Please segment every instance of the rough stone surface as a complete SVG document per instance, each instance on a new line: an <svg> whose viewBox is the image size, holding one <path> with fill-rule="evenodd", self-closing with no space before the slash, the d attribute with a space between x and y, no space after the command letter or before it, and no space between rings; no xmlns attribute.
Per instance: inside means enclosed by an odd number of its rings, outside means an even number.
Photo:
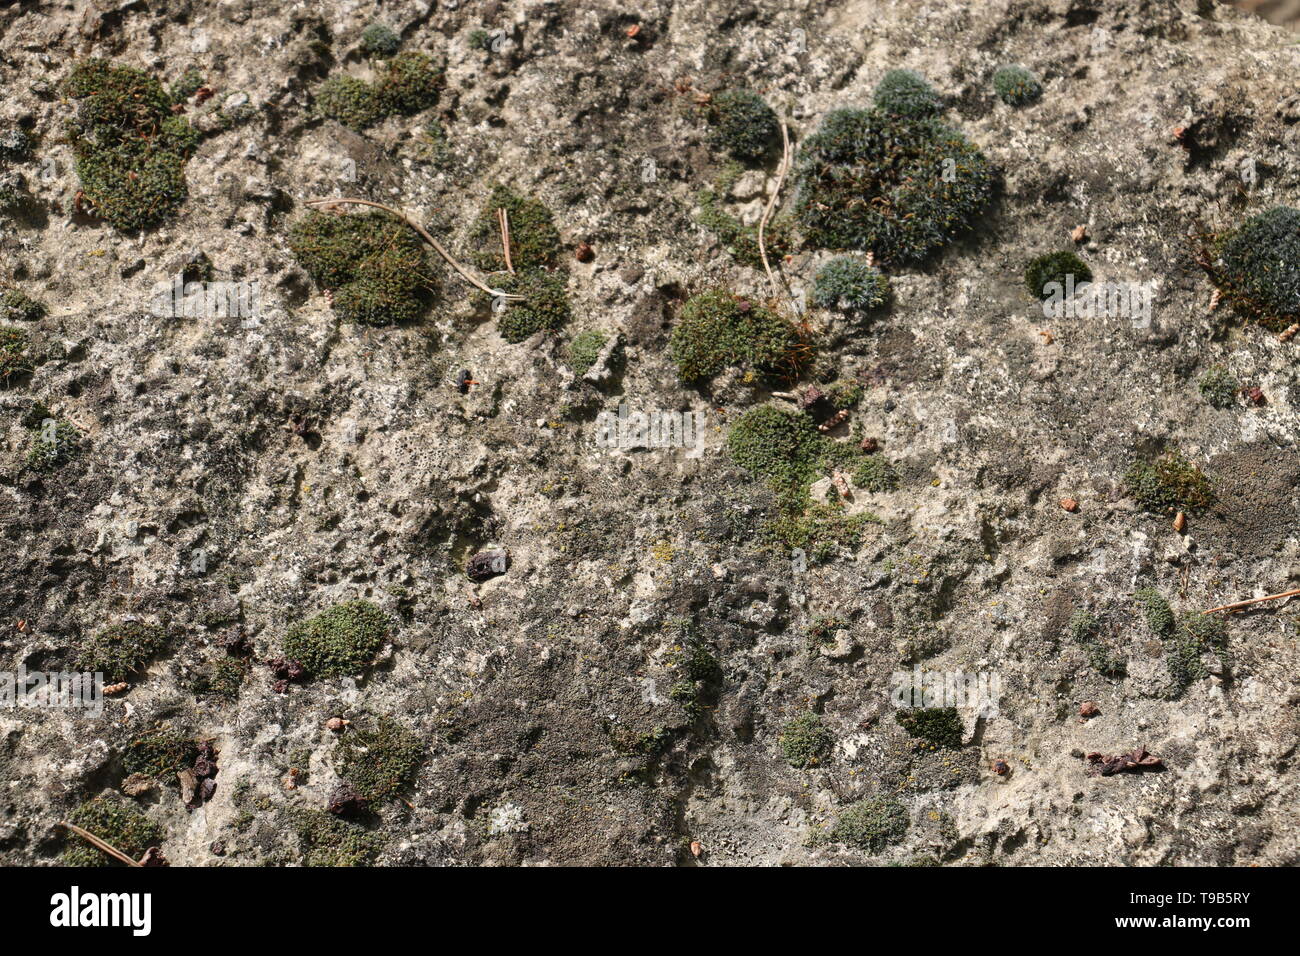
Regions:
<svg viewBox="0 0 1300 956"><path fill-rule="evenodd" d="M387 119L360 135L311 114L311 90L329 74L373 74L358 45L372 5L240 0L219 4L22 3L0 9L0 123L30 132L31 158L15 162L31 201L0 219L0 276L46 302L50 314L27 324L36 371L0 392L0 668L69 669L82 640L130 617L166 624L174 642L93 718L66 710L0 710L0 861L52 864L64 845L53 824L103 789L125 789L165 834L162 850L173 864L248 865L305 858L286 813L324 810L341 785L331 715L366 725L387 714L421 737L426 756L402 797L368 809L381 864L847 864L934 858L946 864L1293 865L1300 861L1295 612L1275 602L1229 619L1229 662L1172 701L1159 693L1164 663L1130 597L1151 582L1182 612L1296 586L1298 345L1208 309L1211 288L1190 255L1189 230L1226 228L1273 204L1300 205L1295 36L1237 10L1194 0L995 0L979 4L800 0L384 4L404 47L446 58L448 83L434 112ZM695 223L695 195L721 168L696 96L741 84L763 93L800 140L835 106L867 104L881 74L898 66L922 72L943 96L946 114L1002 170L1003 191L974 233L924 268L892 274L895 304L864 331L848 332L831 313L809 313L825 344L810 380L859 379L866 395L849 417L899 471L899 488L851 502L880 516L861 547L806 566L763 539L773 495L731 464L723 447L728 421L770 394L750 381L717 381L713 392L680 385L665 346L681 300L715 284L764 302L772 288ZM285 235L309 199L350 194L402 206L458 251L493 181L546 201L564 238L574 319L563 333L506 345L487 301L437 261L443 290L424 321L396 328L343 325L288 251ZM86 54L139 66L171 82L196 65L217 93L191 119L243 92L252 114L207 136L185 170L190 194L176 218L140 236L125 236L77 210L59 81ZM285 628L335 602L372 600L396 622L379 663L357 676L271 686ZM998 714L965 720L961 749L915 753L888 699L892 673L915 666L1000 675ZM1030 257L1074 247L1100 280L1157 283L1151 327L1120 318L1046 319L1021 282ZM213 744L221 755L213 798L189 812L172 784L140 789L121 770L125 745L160 724ZM1222 494L1180 534L1124 497L1126 463L1169 446L1202 463ZM199 250L222 279L260 282L261 320L154 317L149 296ZM638 409L697 412L704 450L598 448L596 414L624 403ZM903 838L874 853L825 839L846 807L897 798L911 820ZM83 432L84 452L49 475L26 468L31 402L40 401ZM1127 677L1100 677L1066 631L1073 610L1109 609ZM593 385L564 367L565 338L587 327L624 337L620 372ZM191 681L241 630L253 649L234 701L195 695ZM777 745L783 724L812 708L837 742L814 768L792 769ZM720 665L720 675L689 709L673 691L683 678L681 618ZM1216 409L1200 398L1196 379L1215 364L1264 391L1267 403ZM996 99L989 77L1008 61L1033 69L1045 87L1040 101L1016 110ZM1161 757L1165 770L1097 776L1082 756L1144 749ZM803 249L778 266L794 288L805 288L831 251ZM486 548L509 548L510 573L474 583L465 560ZM757 204L775 184L775 161L740 190ZM421 130L437 115L451 156L439 163ZM824 651L806 636L817 616L841 619ZM591 264L573 259L579 241L599 250ZM480 383L459 394L460 369Z"/></svg>

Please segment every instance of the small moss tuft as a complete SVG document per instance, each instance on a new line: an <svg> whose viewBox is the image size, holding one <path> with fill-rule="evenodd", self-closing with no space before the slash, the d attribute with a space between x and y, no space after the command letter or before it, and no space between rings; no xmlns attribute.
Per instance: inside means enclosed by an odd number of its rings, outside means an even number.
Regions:
<svg viewBox="0 0 1300 956"><path fill-rule="evenodd" d="M1126 671L1126 660L1103 640L1103 621L1094 614L1082 609L1074 612L1067 626L1067 632L1070 638L1084 649L1091 667L1105 677L1122 677Z"/></svg>
<svg viewBox="0 0 1300 956"><path fill-rule="evenodd" d="M769 373L793 372L805 361L806 345L795 326L775 312L741 299L722 289L715 289L694 296L683 306L679 319L671 335L669 353L683 381L711 379L728 367Z"/></svg>
<svg viewBox="0 0 1300 956"><path fill-rule="evenodd" d="M358 825L320 811L295 808L288 812L290 823L303 845L303 865L310 867L344 867L365 866L372 863L384 845L383 836Z"/></svg>
<svg viewBox="0 0 1300 956"><path fill-rule="evenodd" d="M326 78L315 91L314 109L322 117L335 120L343 125L355 130L362 130L382 119L384 112L372 86L365 81L348 75L340 75Z"/></svg>
<svg viewBox="0 0 1300 956"><path fill-rule="evenodd" d="M757 269L762 267L762 258L759 246L757 224L746 225L724 208L730 192L744 168L739 162L731 161L722 168L712 187L699 190L695 199L702 208L697 220L703 227L714 233L737 262ZM795 243L788 218L776 215L768 224L764 233L764 244L771 262L794 251Z"/></svg>
<svg viewBox="0 0 1300 956"><path fill-rule="evenodd" d="M68 821L95 835L132 859L139 860L150 847L160 846L162 838L162 830L135 807L119 796L106 794L82 804L71 815ZM68 841L60 862L68 867L89 867L125 865L69 831L67 837Z"/></svg>
<svg viewBox="0 0 1300 956"><path fill-rule="evenodd" d="M1222 663L1227 661L1227 630L1220 616L1192 612L1180 615L1172 628L1166 643L1165 653L1170 680L1166 695L1171 698L1178 698L1195 682L1210 675L1202 656L1212 652Z"/></svg>
<svg viewBox="0 0 1300 956"><path fill-rule="evenodd" d="M116 683L124 681L141 671L147 663L164 650L168 643L167 633L162 626L135 621L128 621L99 631L80 648L77 664L79 671L102 672L106 683Z"/></svg>
<svg viewBox="0 0 1300 956"><path fill-rule="evenodd" d="M779 491L788 491L801 488L815 479L821 469L822 437L810 417L794 411L764 404L748 411L735 422L727 436L727 447L733 461L755 476L765 479Z"/></svg>
<svg viewBox="0 0 1300 956"><path fill-rule="evenodd" d="M390 619L373 603L363 600L354 600L335 605L307 620L291 626L284 636L283 651L285 656L301 663L309 674L320 677L335 677L355 674L370 664L382 648L392 626Z"/></svg>
<svg viewBox="0 0 1300 956"><path fill-rule="evenodd" d="M24 353L28 343L28 335L19 328L0 326L0 386L8 385L10 379L32 369Z"/></svg>
<svg viewBox="0 0 1300 956"><path fill-rule="evenodd" d="M744 89L726 91L714 97L710 105L710 117L715 127L713 143L739 159L749 161L761 160L773 152L780 139L780 129L777 115L760 95Z"/></svg>
<svg viewBox="0 0 1300 956"><path fill-rule="evenodd" d="M27 455L27 465L37 472L52 474L77 455L81 448L81 432L69 422L61 418L46 418L31 428L32 442Z"/></svg>
<svg viewBox="0 0 1300 956"><path fill-rule="evenodd" d="M1168 601L1153 587L1143 587L1134 592L1134 599L1143 610L1145 620L1151 633L1160 638L1167 638L1174 628L1175 618Z"/></svg>
<svg viewBox="0 0 1300 956"><path fill-rule="evenodd" d="M996 70L992 78L993 87L998 97L1010 106L1022 106L1039 99L1042 93L1042 87L1037 78L1030 70L1018 65L1007 65Z"/></svg>
<svg viewBox="0 0 1300 956"><path fill-rule="evenodd" d="M1216 284L1234 306L1269 329L1279 331L1300 320L1300 210L1291 207L1277 206L1250 218L1239 228L1216 238L1209 252L1214 261L1212 272Z"/></svg>
<svg viewBox="0 0 1300 956"><path fill-rule="evenodd" d="M896 471L881 455L868 455L863 457L852 475L853 484L862 490L875 493L891 491L898 487L899 479Z"/></svg>
<svg viewBox="0 0 1300 956"><path fill-rule="evenodd" d="M1234 406L1240 385L1234 376L1224 366L1214 366L1199 379L1198 386L1202 397L1213 407L1222 409Z"/></svg>
<svg viewBox="0 0 1300 956"><path fill-rule="evenodd" d="M435 105L444 82L443 71L429 55L418 51L405 51L397 54L387 61L373 84L345 74L329 77L316 88L314 107L316 114L360 131L391 115L412 115Z"/></svg>
<svg viewBox="0 0 1300 956"><path fill-rule="evenodd" d="M931 256L969 229L990 201L996 178L995 170L984 155L959 132L936 118L916 118L891 114L883 110L837 109L827 115L818 131L804 140L796 167L796 213L811 243L824 248L870 250L887 265L919 263Z"/></svg>
<svg viewBox="0 0 1300 956"><path fill-rule="evenodd" d="M892 69L884 75L874 91L874 103L877 108L894 115L917 118L934 116L942 109L939 95L930 83L919 73L905 69Z"/></svg>
<svg viewBox="0 0 1300 956"><path fill-rule="evenodd" d="M515 345L540 331L556 332L570 320L571 313L567 292L568 273L563 270L549 272L543 269L529 269L499 277L496 283L502 291L522 295L524 299L508 301L498 314L498 329L505 341Z"/></svg>
<svg viewBox="0 0 1300 956"><path fill-rule="evenodd" d="M152 226L174 215L187 196L184 167L198 146L198 133L182 118L171 113L172 99L157 79L141 71L92 58L76 64L65 84L65 91L79 103L71 129L75 165L84 196L100 217L121 231L132 232Z"/></svg>
<svg viewBox="0 0 1300 956"><path fill-rule="evenodd" d="M896 722L914 738L921 742L919 746L935 749L945 748L956 749L961 747L963 725L955 706L945 708L923 708L899 710L896 714Z"/></svg>
<svg viewBox="0 0 1300 956"><path fill-rule="evenodd" d="M1072 275L1076 287L1092 279L1091 269L1074 253L1069 251L1059 251L1038 256L1029 263L1024 274L1025 287L1035 296L1041 299L1047 299L1051 294L1047 289L1048 284L1057 283L1064 289L1068 277Z"/></svg>
<svg viewBox="0 0 1300 956"><path fill-rule="evenodd" d="M7 288L0 295L0 320L33 322L44 318L47 313L47 309L42 303L16 288Z"/></svg>
<svg viewBox="0 0 1300 956"><path fill-rule="evenodd" d="M784 759L793 767L800 769L808 769L821 763L830 752L835 739L817 714L809 712L795 717L784 725L778 742Z"/></svg>
<svg viewBox="0 0 1300 956"><path fill-rule="evenodd" d="M139 773L166 783L173 782L177 773L192 766L198 756L198 747L193 739L167 728L162 728L134 740L128 744L122 758L123 768L127 775Z"/></svg>
<svg viewBox="0 0 1300 956"><path fill-rule="evenodd" d="M418 235L405 224L388 215L336 215L313 211L291 228L288 246L319 287L332 291L334 309L341 319L368 325L380 325L413 320L423 314L436 284Z"/></svg>
<svg viewBox="0 0 1300 956"><path fill-rule="evenodd" d="M890 301L891 289L888 278L862 258L851 256L842 256L833 259L823 265L814 278L812 299L815 305L822 308L861 312L882 308Z"/></svg>
<svg viewBox="0 0 1300 956"><path fill-rule="evenodd" d="M578 334L571 342L568 350L570 367L579 378L583 375L592 367L609 338L607 334L599 330L587 330Z"/></svg>
<svg viewBox="0 0 1300 956"><path fill-rule="evenodd" d="M511 265L519 271L537 268L554 268L560 261L562 252L561 237L548 207L536 198L522 196L501 185L496 185L471 228L469 238L474 247L472 260L479 268L489 272L500 272L506 269L497 210L504 209L508 215L511 250Z"/></svg>
<svg viewBox="0 0 1300 956"><path fill-rule="evenodd" d="M352 730L339 740L338 774L351 785L361 797L373 801L385 799L395 794L410 783L424 758L425 748L420 738L390 717L382 715L371 729Z"/></svg>
<svg viewBox="0 0 1300 956"><path fill-rule="evenodd" d="M235 701L248 672L247 666L237 658L223 657L204 666L189 684L194 695L201 697L209 697L225 701Z"/></svg>
<svg viewBox="0 0 1300 956"><path fill-rule="evenodd" d="M829 833L829 840L856 847L870 853L879 853L890 845L899 841L906 834L910 821L906 808L900 802L888 797L879 797L857 801L843 811Z"/></svg>
<svg viewBox="0 0 1300 956"><path fill-rule="evenodd" d="M364 29L361 35L360 42L362 50L369 55L381 57L391 56L396 53L400 46L400 38L396 32L386 24L378 22L373 22Z"/></svg>
<svg viewBox="0 0 1300 956"><path fill-rule="evenodd" d="M1127 490L1144 510L1156 514L1173 514L1179 511L1194 513L1208 508L1215 500L1211 482L1200 469L1177 452L1171 452L1153 461L1134 461L1126 473L1124 479Z"/></svg>

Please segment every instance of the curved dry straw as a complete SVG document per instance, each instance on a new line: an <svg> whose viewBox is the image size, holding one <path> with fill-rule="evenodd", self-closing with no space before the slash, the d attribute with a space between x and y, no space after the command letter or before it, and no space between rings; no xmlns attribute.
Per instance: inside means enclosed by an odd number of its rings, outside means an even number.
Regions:
<svg viewBox="0 0 1300 956"><path fill-rule="evenodd" d="M448 251L419 224L401 210L370 200L350 198L307 200L305 205L329 209L334 206L348 204L362 205L382 210L399 218L430 244L449 265L468 282L492 296L509 299L522 299L524 296L490 288L485 282L473 275L452 257Z"/></svg>
<svg viewBox="0 0 1300 956"><path fill-rule="evenodd" d="M93 845L98 849L131 867L140 867L143 865L113 847L105 841L86 830L76 825L66 821L59 821L59 825L71 831Z"/></svg>
<svg viewBox="0 0 1300 956"><path fill-rule="evenodd" d="M774 276L769 264L765 244L765 228L779 197L781 188L790 165L791 154L788 127L785 121L781 121L781 128L783 143L783 153L777 176L777 181L759 222L757 237L762 264L776 294L780 296L782 289Z"/></svg>

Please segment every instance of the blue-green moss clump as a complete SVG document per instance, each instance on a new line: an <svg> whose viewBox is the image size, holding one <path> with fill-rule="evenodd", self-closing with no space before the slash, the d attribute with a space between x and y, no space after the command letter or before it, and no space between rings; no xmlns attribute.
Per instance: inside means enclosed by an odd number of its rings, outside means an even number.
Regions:
<svg viewBox="0 0 1300 956"><path fill-rule="evenodd" d="M283 656L301 663L309 675L319 677L332 677L354 675L371 663L382 648L392 626L391 620L373 603L363 600L354 600L335 605L307 620L295 624L288 629L283 640Z"/></svg>
<svg viewBox="0 0 1300 956"><path fill-rule="evenodd" d="M28 295L20 289L9 287L0 292L0 321L9 322L17 321L30 322L38 321L46 316L47 310L44 304Z"/></svg>
<svg viewBox="0 0 1300 956"><path fill-rule="evenodd" d="M796 166L796 214L810 243L823 248L872 251L886 267L923 262L969 229L988 204L996 181L996 172L983 153L956 130L935 117L892 114L880 108L871 110L844 108L829 113L816 133L804 140Z"/></svg>
<svg viewBox="0 0 1300 956"><path fill-rule="evenodd" d="M1137 460L1130 465L1124 477L1124 482L1128 492L1144 510L1154 514L1172 515L1180 511L1191 513L1203 511L1215 501L1212 483L1200 468L1175 451L1149 461Z"/></svg>
<svg viewBox="0 0 1300 956"><path fill-rule="evenodd" d="M903 709L896 712L896 722L916 740L918 748L934 750L941 749L957 749L961 747L962 739L962 722L956 707Z"/></svg>
<svg viewBox="0 0 1300 956"><path fill-rule="evenodd" d="M317 285L332 292L334 310L341 319L368 325L381 325L414 320L425 312L436 283L419 237L409 226L388 215L338 215L313 211L290 229L289 247Z"/></svg>
<svg viewBox="0 0 1300 956"><path fill-rule="evenodd" d="M372 729L352 729L339 740L338 773L366 801L377 801L391 797L409 784L425 755L425 748L420 738L390 717L382 716L376 720Z"/></svg>
<svg viewBox="0 0 1300 956"><path fill-rule="evenodd" d="M80 647L76 668L81 671L102 672L106 683L116 683L128 680L138 673L167 647L168 635L163 626L136 621L128 621L99 630Z"/></svg>
<svg viewBox="0 0 1300 956"><path fill-rule="evenodd" d="M737 368L753 372L794 375L805 361L809 352L809 345L795 326L777 313L720 289L713 289L694 296L685 303L670 338L669 354L682 380L687 382L711 379L727 368Z"/></svg>
<svg viewBox="0 0 1300 956"><path fill-rule="evenodd" d="M602 331L593 329L584 331L575 336L569 346L568 352L570 366L575 374L580 377L586 373L593 365L608 341L608 335Z"/></svg>
<svg viewBox="0 0 1300 956"><path fill-rule="evenodd" d="M1213 238L1207 251L1212 279L1228 301L1246 316L1277 332L1300 321L1300 210L1291 207L1277 206L1250 218L1237 229Z"/></svg>
<svg viewBox="0 0 1300 956"><path fill-rule="evenodd" d="M386 61L373 83L343 74L327 78L316 90L314 108L318 115L335 120L355 130L363 130L389 116L415 114L435 105L444 82L443 70L429 55L418 51L404 51Z"/></svg>
<svg viewBox="0 0 1300 956"><path fill-rule="evenodd" d="M301 842L303 853L302 864L309 867L346 867L365 866L373 863L384 844L383 836L356 824L317 810L295 808L287 811L290 825Z"/></svg>
<svg viewBox="0 0 1300 956"><path fill-rule="evenodd" d="M69 817L69 821L95 835L127 856L138 861L149 848L161 845L162 830L129 802L114 794L105 794L80 805ZM66 847L59 862L66 867L124 866L121 862L88 843L82 838L68 830Z"/></svg>
<svg viewBox="0 0 1300 956"><path fill-rule="evenodd" d="M820 268L814 279L812 299L815 305L822 308L856 312L865 312L882 308L890 302L891 288L888 278L864 259L856 256L841 256L830 260Z"/></svg>
<svg viewBox="0 0 1300 956"><path fill-rule="evenodd" d="M15 378L31 369L25 353L28 342L28 336L23 330L14 327L0 326L0 386L7 386L11 378Z"/></svg>
<svg viewBox="0 0 1300 956"><path fill-rule="evenodd" d="M874 105L884 112L895 115L916 118L930 117L939 113L942 107L939 95L927 79L915 71L904 69L894 69L887 72L878 84L873 95Z"/></svg>
<svg viewBox="0 0 1300 956"><path fill-rule="evenodd" d="M739 89L726 91L715 96L710 103L710 118L714 126L713 143L738 159L749 161L761 160L773 153L780 140L780 129L777 115L761 96L749 90Z"/></svg>
<svg viewBox="0 0 1300 956"><path fill-rule="evenodd" d="M1047 287L1054 283L1060 286L1060 293L1064 291L1068 278L1072 275L1075 287L1092 280L1091 269L1074 253L1069 251L1058 251L1039 256L1030 261L1025 270L1024 277L1025 286L1031 294L1041 299L1047 299L1052 293Z"/></svg>
<svg viewBox="0 0 1300 956"><path fill-rule="evenodd" d="M400 46L400 38L396 32L385 23L375 22L368 25L361 34L360 43L362 50L370 56L385 57L391 56L397 52Z"/></svg>
<svg viewBox="0 0 1300 956"><path fill-rule="evenodd" d="M826 728L817 714L809 712L796 717L784 724L779 740L779 746L783 757L791 766L800 769L808 769L821 763L830 752L835 739Z"/></svg>
<svg viewBox="0 0 1300 956"><path fill-rule="evenodd" d="M757 224L747 225L725 208L729 193L744 169L740 162L731 161L723 166L711 187L704 188L697 193L696 200L701 208L697 222L715 235L737 262L757 269L762 267L762 255L759 247ZM770 262L776 261L795 250L795 242L788 217L777 215L766 225L764 233L764 243Z"/></svg>
<svg viewBox="0 0 1300 956"><path fill-rule="evenodd" d="M1198 380L1198 387L1201 395L1211 406L1222 409L1232 407L1236 402L1236 397L1241 385L1226 367L1220 366L1213 366Z"/></svg>
<svg viewBox="0 0 1300 956"><path fill-rule="evenodd" d="M120 231L133 232L152 226L174 215L188 195L184 167L197 148L199 135L183 117L171 113L172 98L157 79L142 71L95 58L77 63L64 85L65 93L77 101L77 111L69 131L83 196L98 216Z"/></svg>
<svg viewBox="0 0 1300 956"><path fill-rule="evenodd" d="M1041 98L1042 87L1036 76L1030 70L1018 65L1005 65L996 70L992 78L994 91L1002 101L1012 106L1022 106Z"/></svg>
<svg viewBox="0 0 1300 956"><path fill-rule="evenodd" d="M849 806L842 812L829 833L830 841L846 844L871 853L878 853L900 840L906 834L910 821L907 810L898 801L886 796L861 800Z"/></svg>

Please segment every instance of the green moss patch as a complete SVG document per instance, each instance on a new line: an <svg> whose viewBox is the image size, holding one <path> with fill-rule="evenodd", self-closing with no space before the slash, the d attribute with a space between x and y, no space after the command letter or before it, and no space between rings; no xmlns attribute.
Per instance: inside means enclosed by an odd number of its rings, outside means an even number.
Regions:
<svg viewBox="0 0 1300 956"><path fill-rule="evenodd" d="M766 373L794 374L806 360L809 348L798 328L777 313L717 288L692 297L683 307L670 339L669 354L683 381L711 379L728 367Z"/></svg>
<svg viewBox="0 0 1300 956"><path fill-rule="evenodd" d="M192 767L198 755L197 744L193 739L168 728L163 728L131 741L127 746L122 759L124 772L129 775L138 773L168 783L173 782L177 772Z"/></svg>
<svg viewBox="0 0 1300 956"><path fill-rule="evenodd" d="M174 215L187 196L184 168L198 145L198 134L183 118L171 112L172 98L157 79L137 69L93 59L77 63L65 84L66 93L78 102L78 110L70 129L76 169L84 196L98 215L118 230L131 232L150 227Z"/></svg>
<svg viewBox="0 0 1300 956"><path fill-rule="evenodd" d="M46 418L30 427L31 441L26 459L27 465L35 471L46 474L52 474L73 459L82 449L82 433L64 418Z"/></svg>
<svg viewBox="0 0 1300 956"><path fill-rule="evenodd" d="M82 804L68 817L70 822L90 832L132 859L139 860L150 847L160 846L162 839L162 830L135 807L116 795L104 795ZM89 867L125 865L69 831L66 846L60 860L61 865L73 867Z"/></svg>
<svg viewBox="0 0 1300 956"><path fill-rule="evenodd" d="M370 56L385 57L394 55L400 47L400 38L394 30L384 23L375 22L368 25L361 34L360 43L362 50Z"/></svg>
<svg viewBox="0 0 1300 956"><path fill-rule="evenodd" d="M334 310L342 320L368 325L381 325L415 320L425 312L436 285L420 238L409 226L388 215L339 215L313 211L291 228L288 246L316 283L332 293Z"/></svg>
<svg viewBox="0 0 1300 956"><path fill-rule="evenodd" d="M24 353L28 343L28 335L19 328L0 326L0 386L8 385L10 380L30 371L31 367Z"/></svg>
<svg viewBox="0 0 1300 956"><path fill-rule="evenodd" d="M761 96L751 91L740 89L722 92L712 99L709 110L710 120L714 124L713 143L739 159L753 161L761 160L773 153L780 142L780 128L776 114Z"/></svg>
<svg viewBox="0 0 1300 956"><path fill-rule="evenodd" d="M106 683L116 683L125 681L142 671L146 664L161 653L169 644L167 633L162 626L135 621L129 621L100 630L80 647L76 668L82 671L102 672Z"/></svg>
<svg viewBox="0 0 1300 956"><path fill-rule="evenodd" d="M1023 106L1035 101L1042 96L1042 87L1037 78L1030 70L1018 65L1007 65L996 70L992 78L992 84L995 92L1002 101L1012 106Z"/></svg>
<svg viewBox="0 0 1300 956"><path fill-rule="evenodd" d="M962 747L962 721L955 707L946 708L920 708L899 710L896 714L896 720L899 725L918 741L918 747L932 750L944 748L955 749Z"/></svg>
<svg viewBox="0 0 1300 956"><path fill-rule="evenodd" d="M388 59L373 83L346 75L333 76L322 82L315 92L314 110L320 116L335 120L359 132L391 115L412 115L435 105L444 82L443 69L428 55L418 51L405 51Z"/></svg>
<svg viewBox="0 0 1300 956"><path fill-rule="evenodd" d="M888 797L877 797L856 802L843 811L829 833L829 840L852 846L870 853L878 853L901 840L906 833L910 822L907 810L899 802Z"/></svg>
<svg viewBox="0 0 1300 956"><path fill-rule="evenodd" d="M223 657L204 665L190 682L190 689L196 696L213 698L228 702L237 699L241 687L248 674L248 667L244 662L232 657Z"/></svg>
<svg viewBox="0 0 1300 956"><path fill-rule="evenodd" d="M1227 632L1225 624L1219 616L1193 612L1180 615L1172 628L1165 645L1165 653L1170 682L1166 693L1169 698L1179 698L1192 684L1210 675L1204 661L1204 655L1211 653L1223 663L1227 663Z"/></svg>
<svg viewBox="0 0 1300 956"><path fill-rule="evenodd" d="M1089 664L1095 671L1103 676L1113 678L1122 677L1126 671L1126 662L1123 656L1113 649L1104 638L1104 621L1091 612L1082 609L1074 612L1067 625L1067 633L1071 640L1080 645L1086 654Z"/></svg>
<svg viewBox="0 0 1300 956"><path fill-rule="evenodd" d="M368 830L363 827L320 811L295 808L287 812L290 824L301 842L303 851L302 865L313 867L351 867L371 865L384 845L383 835Z"/></svg>
<svg viewBox="0 0 1300 956"><path fill-rule="evenodd" d="M762 268L762 258L759 246L757 224L746 225L726 209L728 196L738 177L743 173L744 168L739 162L729 162L719 173L713 186L699 191L695 199L701 208L698 218L700 225L712 232L737 262L755 269ZM789 220L782 216L774 216L764 229L764 244L771 263L795 251L795 242Z"/></svg>
<svg viewBox="0 0 1300 956"><path fill-rule="evenodd" d="M561 263L562 255L561 237L548 207L538 199L520 195L501 185L496 185L471 227L469 237L472 247L471 261L480 269L490 272L504 272L506 268L498 211L504 209L508 216L512 267L520 271L554 268Z"/></svg>
<svg viewBox="0 0 1300 956"><path fill-rule="evenodd" d="M339 740L338 772L364 799L374 801L388 798L410 784L425 754L425 747L420 738L386 715L378 719L372 729L351 730Z"/></svg>
<svg viewBox="0 0 1300 956"><path fill-rule="evenodd" d="M989 203L997 178L993 167L983 154L959 132L935 118L894 115L883 110L837 109L828 114L819 130L804 141L796 166L796 213L809 242L822 248L871 250L884 265L919 264L968 230Z"/></svg>
<svg viewBox="0 0 1300 956"><path fill-rule="evenodd" d="M1230 303L1248 317L1275 331L1280 331L1300 320L1300 210L1291 207L1277 206L1250 218L1237 229L1212 238L1207 254L1211 260L1210 271L1214 282Z"/></svg>
<svg viewBox="0 0 1300 956"><path fill-rule="evenodd" d="M819 308L836 309L848 312L865 312L882 308L890 302L891 288L887 277L863 258L852 256L840 256L829 261L818 270L813 282L812 300Z"/></svg>
<svg viewBox="0 0 1300 956"><path fill-rule="evenodd" d="M921 118L933 116L940 112L942 107L939 95L926 78L915 71L904 69L892 69L884 75L874 91L873 100L876 107L886 113L898 116Z"/></svg>
<svg viewBox="0 0 1300 956"><path fill-rule="evenodd" d="M1213 366L1198 380L1198 387L1201 395L1213 407L1222 409L1234 406L1240 385L1236 378L1223 366Z"/></svg>
<svg viewBox="0 0 1300 956"><path fill-rule="evenodd" d="M0 321L11 322L17 321L28 322L33 322L44 318L47 313L46 307L39 301L34 299L19 289L10 287L0 293Z"/></svg>
<svg viewBox="0 0 1300 956"><path fill-rule="evenodd" d="M532 269L497 277L496 283L501 291L522 295L522 300L509 300L499 309L497 323L499 332L508 343L517 344L539 331L555 332L567 324L571 316L570 304L567 295L567 271L548 272L542 269Z"/></svg>
<svg viewBox="0 0 1300 956"><path fill-rule="evenodd" d="M809 712L800 715L787 722L782 729L778 742L783 757L793 767L800 769L808 769L821 763L831 751L835 739L817 714Z"/></svg>
<svg viewBox="0 0 1300 956"><path fill-rule="evenodd" d="M586 373L596 361L609 338L607 334L599 330L587 330L577 335L570 344L568 352L570 366L575 374L580 377Z"/></svg>
<svg viewBox="0 0 1300 956"><path fill-rule="evenodd" d="M1167 600L1153 587L1143 587L1134 592L1134 599L1141 608L1149 630L1155 637L1166 638L1172 633L1175 623L1174 614Z"/></svg>
<svg viewBox="0 0 1300 956"><path fill-rule="evenodd" d="M1068 251L1059 251L1041 255L1030 261L1024 273L1024 282L1030 293L1041 299L1045 299L1054 294L1047 287L1053 283L1060 287L1057 294L1063 294L1068 281L1072 276L1075 288L1084 283L1092 281L1091 269L1075 253Z"/></svg>
<svg viewBox="0 0 1300 956"><path fill-rule="evenodd" d="M309 674L320 677L332 677L354 675L370 664L382 648L392 626L390 619L373 603L361 599L338 604L288 629L283 640L284 657L300 662Z"/></svg>
<svg viewBox="0 0 1300 956"><path fill-rule="evenodd" d="M1152 461L1134 461L1123 477L1127 490L1143 509L1151 513L1171 515L1179 511L1194 513L1208 508L1215 500L1212 483L1200 469L1177 452L1171 452Z"/></svg>

